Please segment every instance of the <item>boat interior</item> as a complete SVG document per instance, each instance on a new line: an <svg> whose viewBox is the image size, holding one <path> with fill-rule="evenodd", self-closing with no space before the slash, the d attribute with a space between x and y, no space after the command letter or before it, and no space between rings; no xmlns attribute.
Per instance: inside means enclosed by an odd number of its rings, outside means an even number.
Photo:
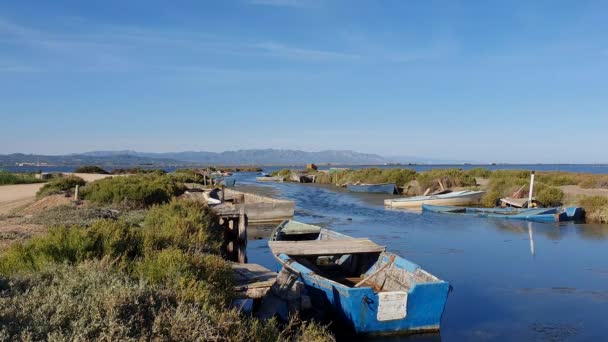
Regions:
<svg viewBox="0 0 608 342"><path fill-rule="evenodd" d="M356 245L363 241L345 236L341 234L314 226L294 222L294 225L284 227L275 232L274 241L317 241L317 245L321 246L318 253L310 246L305 249L295 249L282 251L292 259L309 269L318 275L348 287L371 287L375 292L398 291L407 291L416 283L439 282L439 279L419 268L412 273L395 262L398 257L391 253L383 251L385 248L375 248L368 246L367 252L363 250L355 253L344 253L349 250L349 245ZM331 249L322 249L323 245L330 246L336 244L341 245L335 249L336 253L330 253Z"/></svg>

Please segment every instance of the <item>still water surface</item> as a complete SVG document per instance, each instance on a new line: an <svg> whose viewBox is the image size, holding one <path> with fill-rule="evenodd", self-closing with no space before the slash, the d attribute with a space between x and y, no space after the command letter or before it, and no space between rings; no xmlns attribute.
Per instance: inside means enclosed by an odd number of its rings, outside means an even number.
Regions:
<svg viewBox="0 0 608 342"><path fill-rule="evenodd" d="M348 193L341 189L308 184L275 183L260 185L271 188L280 197L296 201L296 220L321 225L357 237L368 237L392 251L414 262L452 285L453 289L449 296L443 317L440 335L386 338L391 341L408 340L478 341L497 340L605 341L608 327L605 322L608 315L608 225L577 225L569 223L551 224L507 221L458 216L385 210L381 204L386 195ZM276 269L265 238L250 241L247 247L248 261ZM239 174L238 184L255 184L255 174Z"/></svg>

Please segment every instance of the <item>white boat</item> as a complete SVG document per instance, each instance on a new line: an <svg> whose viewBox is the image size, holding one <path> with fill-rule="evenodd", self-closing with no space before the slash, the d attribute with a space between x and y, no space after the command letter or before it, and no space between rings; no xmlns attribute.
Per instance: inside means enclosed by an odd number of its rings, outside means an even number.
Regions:
<svg viewBox="0 0 608 342"><path fill-rule="evenodd" d="M462 190L464 191L456 191L448 193L435 195L420 196L392 199L387 199L383 202L386 207L393 208L422 209L422 204L437 205L449 205L453 206L477 204L481 199L485 191Z"/></svg>

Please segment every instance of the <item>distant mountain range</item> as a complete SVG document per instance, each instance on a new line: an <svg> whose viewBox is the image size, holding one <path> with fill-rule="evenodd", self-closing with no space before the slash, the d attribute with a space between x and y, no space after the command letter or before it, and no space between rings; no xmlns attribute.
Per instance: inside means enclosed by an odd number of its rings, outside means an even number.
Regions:
<svg viewBox="0 0 608 342"><path fill-rule="evenodd" d="M148 164L159 165L186 165L191 164L230 165L245 164L268 165L301 165L309 163L326 164L369 165L397 162L391 158L386 158L379 155L340 150L329 150L317 152L311 152L296 150L270 149L252 149L248 150L227 151L218 153L214 152L194 151L159 153L140 152L128 150L116 151L95 151L83 153L63 155L41 155L16 153L7 155L0 155L0 165L11 166L22 163L35 164L70 165L83 165L87 164L104 165L144 165Z"/></svg>

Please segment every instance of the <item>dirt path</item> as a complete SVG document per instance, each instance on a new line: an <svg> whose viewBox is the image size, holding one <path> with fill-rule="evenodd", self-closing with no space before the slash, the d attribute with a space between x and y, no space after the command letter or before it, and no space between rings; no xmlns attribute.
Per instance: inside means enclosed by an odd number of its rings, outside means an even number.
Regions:
<svg viewBox="0 0 608 342"><path fill-rule="evenodd" d="M7 185L0 186L0 215L9 213L34 201L36 193L45 183L37 183L35 184L29 184ZM74 173L73 175L83 178L85 181L90 182L100 179L112 176L113 175L95 174L86 174Z"/></svg>
<svg viewBox="0 0 608 342"><path fill-rule="evenodd" d="M35 184L30 184L8 185L0 186L0 214L6 214L13 210L28 204L34 201L36 193L43 185L43 183L39 183Z"/></svg>

